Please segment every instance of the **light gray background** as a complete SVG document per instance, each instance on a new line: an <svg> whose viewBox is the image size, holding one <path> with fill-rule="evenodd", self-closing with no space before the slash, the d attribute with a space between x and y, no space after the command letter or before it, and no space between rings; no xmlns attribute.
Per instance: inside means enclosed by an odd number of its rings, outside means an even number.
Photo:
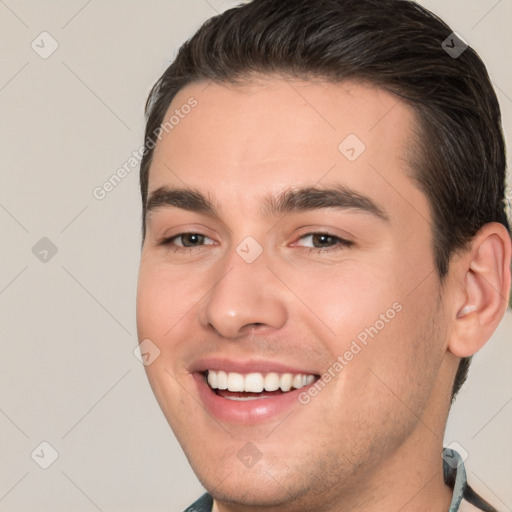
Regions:
<svg viewBox="0 0 512 512"><path fill-rule="evenodd" d="M207 18L237 3L219 0L71 1L0 0L0 133L1 154L0 197L0 337L2 345L0 368L0 511L181 511L203 492L152 395L141 364L132 354L136 345L135 298L140 239L140 214L137 167L102 201L93 198L94 187L101 186L140 146L143 136L143 106L150 87L168 65L179 45ZM450 417L445 443L456 441L467 450L469 478L474 487L504 510L512 510L512 373L511 316L509 312L493 339L475 360L470 377ZM512 134L512 43L511 38L512 0L430 0L421 2L439 14L479 52L488 66L502 106L506 133ZM48 237L59 251L45 263L39 260L31 249L43 237ZM60 45L46 60L30 47L34 39L40 51L51 49L51 41L37 36L46 30ZM37 448L46 440L60 455L47 470L38 466L50 457L49 448Z"/></svg>

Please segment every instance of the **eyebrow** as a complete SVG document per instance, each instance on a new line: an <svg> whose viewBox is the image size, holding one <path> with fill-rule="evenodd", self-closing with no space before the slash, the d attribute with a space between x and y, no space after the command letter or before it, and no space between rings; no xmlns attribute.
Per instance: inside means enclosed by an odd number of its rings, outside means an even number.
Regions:
<svg viewBox="0 0 512 512"><path fill-rule="evenodd" d="M294 212L306 211L325 208L333 208L343 210L354 210L365 213L369 213L382 220L388 221L389 219L384 210L380 207L370 198L342 185L331 188L308 187L284 191L276 197L269 197L265 200L264 209L264 214L276 216Z"/></svg>
<svg viewBox="0 0 512 512"><path fill-rule="evenodd" d="M162 207L174 207L196 212L203 213L210 216L217 216L217 210L212 201L197 190L190 189L176 188L160 187L150 194L146 206L146 212L148 213Z"/></svg>
<svg viewBox="0 0 512 512"><path fill-rule="evenodd" d="M277 216L295 212L308 211L326 208L333 208L343 210L353 210L370 214L383 221L389 221L389 217L381 207L368 197L345 186L339 185L331 188L309 187L287 190L275 196L268 196L264 199L261 212L267 216ZM218 209L211 199L194 189L160 187L149 195L146 208L148 213L162 207L174 207L205 214L214 217L218 217Z"/></svg>

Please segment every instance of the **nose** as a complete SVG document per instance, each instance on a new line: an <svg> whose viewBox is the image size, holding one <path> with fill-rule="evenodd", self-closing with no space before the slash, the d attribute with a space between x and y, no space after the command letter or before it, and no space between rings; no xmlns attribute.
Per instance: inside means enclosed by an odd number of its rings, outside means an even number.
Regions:
<svg viewBox="0 0 512 512"><path fill-rule="evenodd" d="M200 322L205 326L213 329L223 338L237 339L256 329L261 332L281 328L286 323L287 311L283 297L279 289L279 282L266 266L264 257L260 256L256 262L248 263L237 254L236 252L224 265L222 275L202 302L199 311Z"/></svg>

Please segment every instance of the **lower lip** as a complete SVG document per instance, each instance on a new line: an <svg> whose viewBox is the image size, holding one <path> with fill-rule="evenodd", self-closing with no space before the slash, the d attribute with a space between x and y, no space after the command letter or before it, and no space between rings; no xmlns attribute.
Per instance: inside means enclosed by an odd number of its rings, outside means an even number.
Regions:
<svg viewBox="0 0 512 512"><path fill-rule="evenodd" d="M220 396L215 393L206 382L203 373L193 373L197 386L200 397L207 410L218 420L230 423L245 425L263 423L277 416L281 415L290 409L295 405L298 406L298 395L310 386L308 386L281 394L265 398L243 401L231 400Z"/></svg>

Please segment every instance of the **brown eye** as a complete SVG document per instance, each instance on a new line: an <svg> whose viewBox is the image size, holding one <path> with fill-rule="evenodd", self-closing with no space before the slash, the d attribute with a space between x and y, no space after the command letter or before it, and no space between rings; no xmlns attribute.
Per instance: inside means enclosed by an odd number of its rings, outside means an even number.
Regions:
<svg viewBox="0 0 512 512"><path fill-rule="evenodd" d="M176 249L183 249L199 247L206 245L211 245L215 242L206 236L199 233L190 232L188 233L182 233L166 239L161 242L162 245L168 246L172 246Z"/></svg>
<svg viewBox="0 0 512 512"><path fill-rule="evenodd" d="M182 243L180 244L185 247L192 247L200 245L203 245L205 240L205 236L197 233L186 233L178 236L176 239L181 239Z"/></svg>
<svg viewBox="0 0 512 512"><path fill-rule="evenodd" d="M320 234L315 234L311 235L311 239L314 247L319 248L325 247L329 247L336 244L338 240L336 237L326 234L318 233Z"/></svg>
<svg viewBox="0 0 512 512"><path fill-rule="evenodd" d="M318 233L310 233L302 236L299 240L298 246L304 247L312 250L319 249L317 250L326 249L334 249L338 248L340 249L350 247L353 243L349 241L328 233L316 232Z"/></svg>

